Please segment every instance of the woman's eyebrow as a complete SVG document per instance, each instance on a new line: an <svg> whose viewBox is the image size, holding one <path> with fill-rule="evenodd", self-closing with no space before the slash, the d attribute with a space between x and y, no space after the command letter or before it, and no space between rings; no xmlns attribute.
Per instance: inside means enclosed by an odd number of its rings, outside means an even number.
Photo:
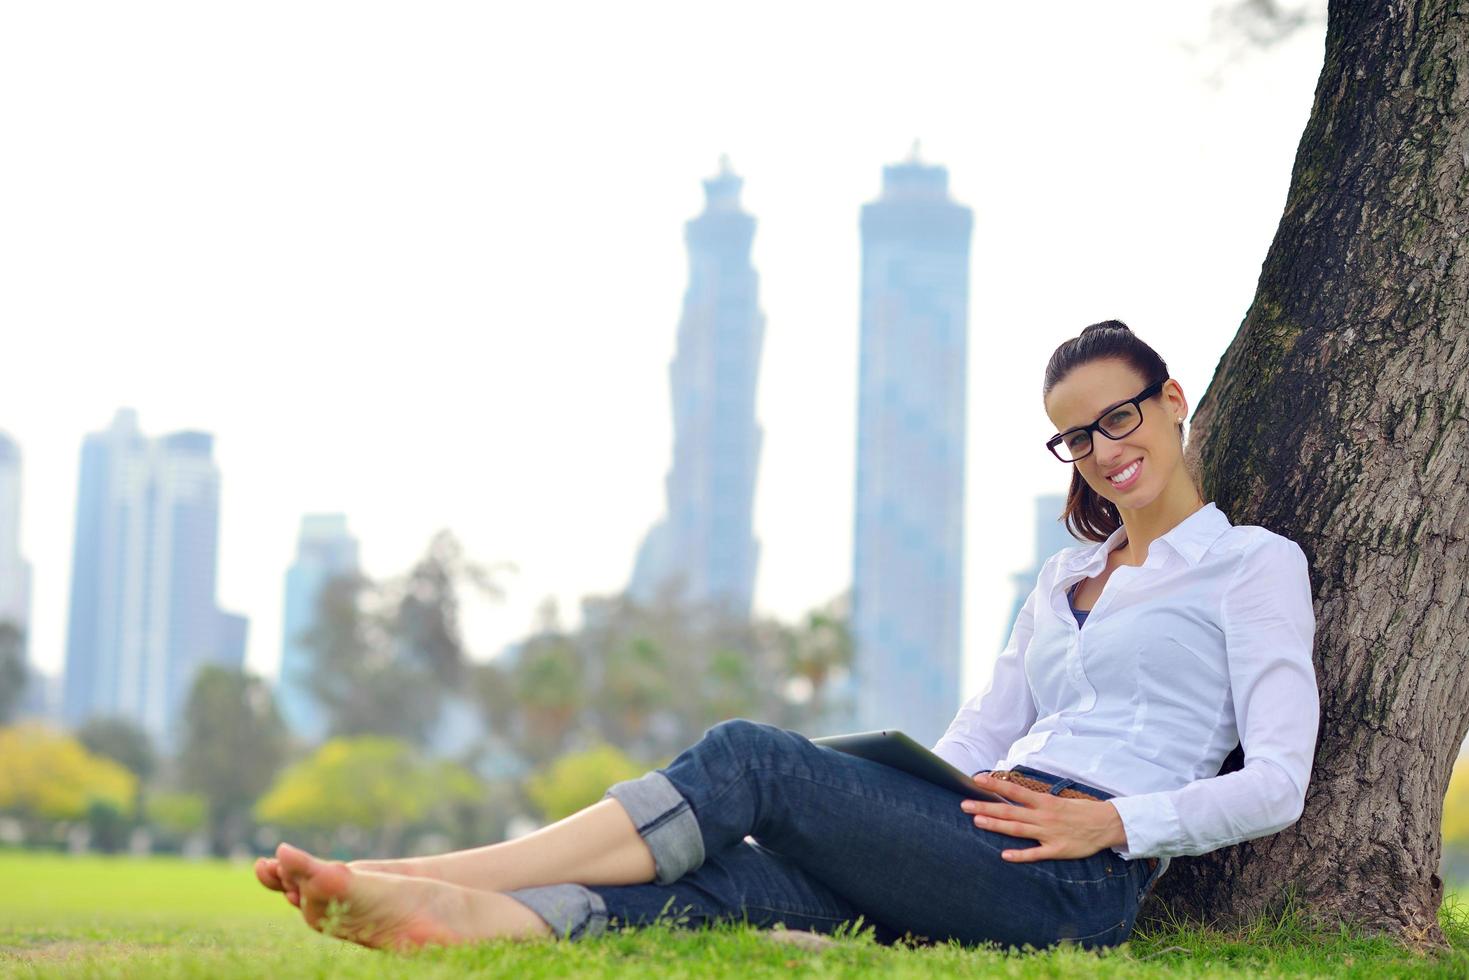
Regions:
<svg viewBox="0 0 1469 980"><path fill-rule="evenodd" d="M1130 401L1132 399L1123 399L1113 403L1102 410L1092 419L1093 422L1097 421L1121 405ZM1071 431L1072 429L1081 428L1083 425L1091 423L1081 423L1083 424L1074 425L1065 429L1061 430L1061 432Z"/></svg>

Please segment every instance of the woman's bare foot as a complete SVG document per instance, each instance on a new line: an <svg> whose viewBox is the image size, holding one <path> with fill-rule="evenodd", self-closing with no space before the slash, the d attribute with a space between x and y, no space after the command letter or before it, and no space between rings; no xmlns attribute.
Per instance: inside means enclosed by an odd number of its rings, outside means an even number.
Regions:
<svg viewBox="0 0 1469 980"><path fill-rule="evenodd" d="M431 859L370 859L349 861L345 864L353 870L437 880L483 890L494 890L484 888L474 877L455 874L456 868L451 864L435 864ZM278 857L263 857L257 859L254 868L257 879L267 888L281 892L293 906L300 907L299 889L282 878ZM456 880L465 876L469 881Z"/></svg>
<svg viewBox="0 0 1469 980"><path fill-rule="evenodd" d="M288 894L294 886L299 895L299 906L307 923L318 930L374 948L410 948L428 944L451 945L494 938L549 937L550 929L532 910L504 895L465 888L435 880L382 874L320 860L285 843L277 849L277 877Z"/></svg>

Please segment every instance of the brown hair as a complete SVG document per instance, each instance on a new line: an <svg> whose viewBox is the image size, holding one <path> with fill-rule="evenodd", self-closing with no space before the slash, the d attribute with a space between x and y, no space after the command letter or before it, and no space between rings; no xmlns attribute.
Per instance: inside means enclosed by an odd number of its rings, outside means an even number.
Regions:
<svg viewBox="0 0 1469 980"><path fill-rule="evenodd" d="M1117 320L1108 320L1087 326L1079 335L1062 343L1053 353L1046 368L1043 389L1043 398L1075 368L1094 361L1111 358L1125 362L1144 378L1146 386L1170 378L1166 364L1153 348L1137 337L1125 323ZM1061 516L1071 533L1079 539L1097 542L1105 541L1121 524L1120 514L1113 503L1095 492L1073 465L1071 486ZM1183 426L1179 422L1179 433L1182 440Z"/></svg>

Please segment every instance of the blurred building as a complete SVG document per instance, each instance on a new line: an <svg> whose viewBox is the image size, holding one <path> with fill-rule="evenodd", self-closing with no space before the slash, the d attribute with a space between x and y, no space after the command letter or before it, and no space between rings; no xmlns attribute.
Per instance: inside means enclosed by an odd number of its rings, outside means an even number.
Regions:
<svg viewBox="0 0 1469 980"><path fill-rule="evenodd" d="M247 648L249 619L243 615L221 611L218 620L218 641L213 653L213 660L218 665L237 672L243 671Z"/></svg>
<svg viewBox="0 0 1469 980"><path fill-rule="evenodd" d="M32 665L28 674L24 693L19 712L19 718L40 721L53 725L60 723L62 718L62 682L60 676L41 672Z"/></svg>
<svg viewBox="0 0 1469 980"><path fill-rule="evenodd" d="M218 546L220 475L212 456L213 436L189 430L149 440L139 430L135 412L120 410L108 430L86 436L81 459L63 697L63 717L72 726L94 716L118 716L136 721L163 745L174 741L181 711L197 670L204 664L240 665L243 659L244 619L218 610L215 593Z"/></svg>
<svg viewBox="0 0 1469 980"><path fill-rule="evenodd" d="M305 642L306 635L315 625L322 588L335 577L358 574L359 568L359 544L348 530L346 516L339 514L314 514L302 516L295 560L286 573L281 664L277 689L277 703L283 719L294 734L311 741L319 741L327 731L327 718L310 690L309 679L312 662L311 650Z"/></svg>
<svg viewBox="0 0 1469 980"><path fill-rule="evenodd" d="M920 162L916 148L908 161L885 167L882 196L862 208L862 276L852 615L856 720L862 728L895 728L928 745L942 734L961 702L968 279L972 212L949 198L947 170Z"/></svg>
<svg viewBox="0 0 1469 980"><path fill-rule="evenodd" d="M5 432L0 432L0 622L9 622L24 633L28 632L30 620L31 568L20 552L21 456L19 447Z"/></svg>
<svg viewBox="0 0 1469 980"><path fill-rule="evenodd" d="M674 437L672 465L665 481L667 513L647 534L640 548L628 590L638 601L649 602L665 588L680 589L685 600L697 604L723 604L741 619L749 616L760 547L753 534L753 501L763 433L755 418L756 390L765 324L758 305L758 277L749 260L756 220L742 210L739 197L742 181L722 158L720 174L704 182L706 209L685 226L690 272L670 375Z"/></svg>
<svg viewBox="0 0 1469 980"><path fill-rule="evenodd" d="M1015 596L1004 626L1004 634L1001 638L1001 649L1006 644L1022 606L1037 582L1041 567L1051 556L1064 549L1081 543L1070 532L1059 518L1065 506L1066 496L1061 494L1038 495L1035 499L1035 532L1034 557L1030 567L1011 576Z"/></svg>

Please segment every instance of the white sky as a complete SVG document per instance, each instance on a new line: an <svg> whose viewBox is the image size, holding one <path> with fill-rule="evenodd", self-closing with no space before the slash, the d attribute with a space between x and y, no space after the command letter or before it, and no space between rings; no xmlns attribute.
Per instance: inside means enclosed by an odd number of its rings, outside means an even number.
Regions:
<svg viewBox="0 0 1469 980"><path fill-rule="evenodd" d="M878 194L882 169L921 137L925 158L949 167L953 194L976 211L972 274L966 637L968 689L981 683L1008 628L1011 573L1030 564L1032 496L1064 490L1070 473L1047 455L1039 385L1050 350L1091 321L1119 316L1159 349L1195 403L1246 310L1281 208L1322 55L1319 26L1266 53L1251 53L1208 84L1219 58L1188 49L1208 39L1208 3L564 4L305 2L191 3L26 3L0 7L0 420L25 453L22 545L35 567L33 659L52 672L62 663L80 439L128 404L151 436L182 427L213 431L223 478L220 603L251 618L249 666L273 675L279 658L283 581L303 512L345 511L372 575L403 572L439 527L452 528L480 560L517 562L506 603L473 616L470 646L483 657L525 632L542 597L555 594L573 622L578 596L622 588L644 530L660 515L672 441L667 377L686 274L681 225L702 207L701 181L728 151L758 223L754 254L768 326L757 410L767 435L756 500L757 609L790 618L846 589L850 574L858 313L858 207Z"/></svg>

